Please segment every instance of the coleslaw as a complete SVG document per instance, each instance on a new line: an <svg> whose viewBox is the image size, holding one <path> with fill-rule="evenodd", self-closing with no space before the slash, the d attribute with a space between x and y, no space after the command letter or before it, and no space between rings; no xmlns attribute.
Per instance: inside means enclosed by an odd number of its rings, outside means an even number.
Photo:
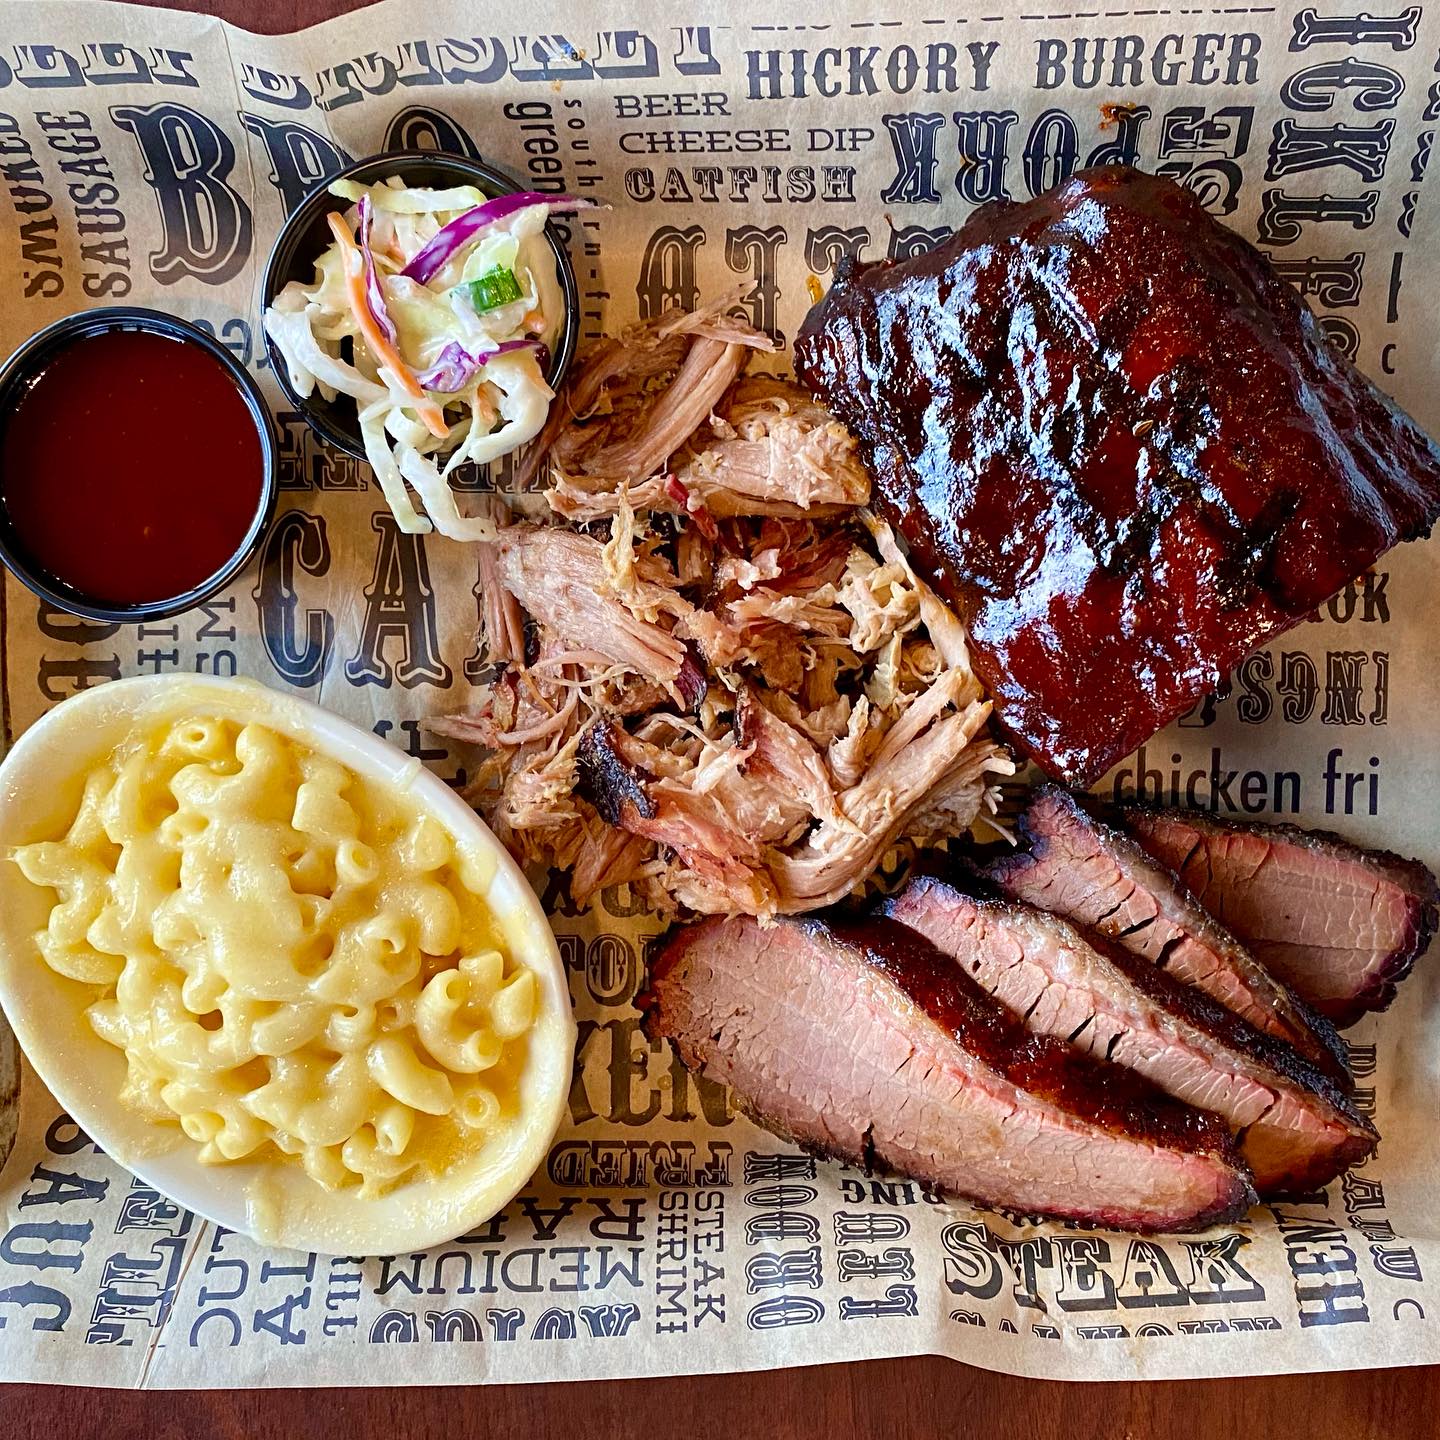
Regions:
<svg viewBox="0 0 1440 1440"><path fill-rule="evenodd" d="M287 284L264 314L264 328L279 350L297 394L354 398L366 455L401 531L418 534L432 531L459 540L484 540L494 534L492 521L460 515L448 478L463 463L485 464L514 451L539 434L554 396L544 374L549 354L565 322L563 295L544 227L550 213L572 211L595 203L575 196L521 192L488 197L474 186L433 189L410 187L393 177L372 186L341 179L328 188L350 208L327 215L333 241L317 259L314 280Z"/></svg>

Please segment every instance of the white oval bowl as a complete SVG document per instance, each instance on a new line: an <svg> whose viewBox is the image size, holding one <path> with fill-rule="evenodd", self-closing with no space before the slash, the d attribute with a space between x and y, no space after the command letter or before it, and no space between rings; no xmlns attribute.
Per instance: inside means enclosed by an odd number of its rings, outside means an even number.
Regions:
<svg viewBox="0 0 1440 1440"><path fill-rule="evenodd" d="M553 933L535 892L487 826L444 782L387 742L314 704L275 692L253 681L202 676L160 676L113 681L69 698L23 734L0 766L0 1003L36 1072L68 1113L109 1155L154 1188L201 1216L267 1244L331 1254L386 1254L424 1249L465 1234L503 1208L538 1169L565 1112L576 1040L566 975ZM58 975L44 963L33 938L47 923L55 892L28 882L10 855L16 846L61 836L76 812L85 776L134 728L196 713L264 723L368 779L405 792L414 805L440 822L488 885L480 898L490 907L511 955L535 972L541 998L520 1083L522 1118L437 1179L409 1179L379 1198L362 1199L352 1191L327 1192L294 1161L273 1158L214 1165L200 1163L197 1146L178 1129L146 1122L117 1099L127 1074L124 1053L96 1036L83 1012L94 990Z"/></svg>

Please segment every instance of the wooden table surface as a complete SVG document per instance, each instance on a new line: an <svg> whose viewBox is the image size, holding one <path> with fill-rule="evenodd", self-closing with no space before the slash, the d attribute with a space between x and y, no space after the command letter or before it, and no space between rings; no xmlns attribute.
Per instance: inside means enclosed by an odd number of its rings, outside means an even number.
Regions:
<svg viewBox="0 0 1440 1440"><path fill-rule="evenodd" d="M521 1387L232 1392L132 1393L35 1386L0 1386L0 1440L264 1440L301 1434L309 1440L413 1440L543 1436L684 1435L689 1440L828 1435L836 1440L950 1434L1044 1440L1176 1440L1183 1435L1242 1436L1246 1440L1396 1440L1440 1434L1440 1367L1254 1379L1141 1384L1085 1385L1020 1380L937 1359L918 1359L729 1376ZM355 0L167 0L172 8L211 13L255 31L278 33L360 7Z"/></svg>

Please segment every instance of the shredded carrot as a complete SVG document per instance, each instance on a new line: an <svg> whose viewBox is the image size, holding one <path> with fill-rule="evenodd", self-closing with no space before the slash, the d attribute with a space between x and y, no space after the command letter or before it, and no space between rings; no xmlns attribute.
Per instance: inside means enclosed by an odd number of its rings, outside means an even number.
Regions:
<svg viewBox="0 0 1440 1440"><path fill-rule="evenodd" d="M364 278L364 257L344 221L337 212L331 212L327 217L341 251L350 307L363 336L379 363L392 372L403 390L415 400L415 413L436 438L445 438L449 432L441 407L427 396L396 348L379 329L366 300Z"/></svg>
<svg viewBox="0 0 1440 1440"><path fill-rule="evenodd" d="M544 314L539 308L528 311L523 320L523 327L535 334L542 334L547 326Z"/></svg>

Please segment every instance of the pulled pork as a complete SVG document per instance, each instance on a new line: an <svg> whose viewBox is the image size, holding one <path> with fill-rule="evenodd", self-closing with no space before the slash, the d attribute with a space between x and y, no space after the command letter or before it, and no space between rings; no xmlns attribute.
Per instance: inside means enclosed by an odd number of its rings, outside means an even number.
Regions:
<svg viewBox="0 0 1440 1440"><path fill-rule="evenodd" d="M591 348L518 472L523 488L543 484L553 523L504 523L500 506L496 539L477 547L487 655L495 670L471 711L432 719L433 731L486 750L468 794L519 861L569 869L573 896L582 903L604 886L628 881L654 909L771 916L815 909L843 898L898 858L949 838L998 813L998 781L1016 766L986 729L990 708L971 669L962 623L914 573L891 531L864 508L870 485L849 432L790 383L741 373L749 355L774 349L768 339L717 305L688 315L673 313Z"/></svg>

